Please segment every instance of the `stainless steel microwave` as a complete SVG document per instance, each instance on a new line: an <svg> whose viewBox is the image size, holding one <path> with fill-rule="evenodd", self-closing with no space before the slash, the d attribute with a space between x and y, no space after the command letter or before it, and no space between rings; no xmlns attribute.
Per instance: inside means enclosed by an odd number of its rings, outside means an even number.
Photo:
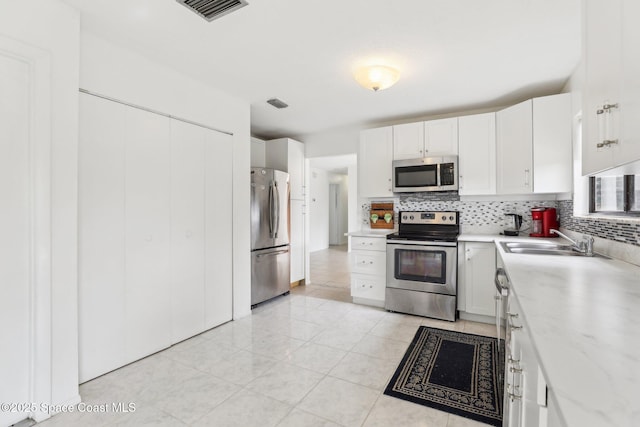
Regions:
<svg viewBox="0 0 640 427"><path fill-rule="evenodd" d="M414 159L393 161L393 192L416 192L439 191L453 191L458 190L458 156L444 156L440 157L433 157Z"/></svg>

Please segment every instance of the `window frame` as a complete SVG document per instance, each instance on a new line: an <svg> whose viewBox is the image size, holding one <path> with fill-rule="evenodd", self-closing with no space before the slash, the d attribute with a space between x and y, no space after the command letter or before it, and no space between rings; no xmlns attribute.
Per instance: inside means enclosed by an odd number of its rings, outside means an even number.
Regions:
<svg viewBox="0 0 640 427"><path fill-rule="evenodd" d="M600 211L595 209L596 193L596 187L595 182L598 177L593 176L589 177L589 214L598 214L614 216L619 216L640 217L640 210L631 210L631 208L635 203L635 179L636 175L617 175L623 177L623 211Z"/></svg>

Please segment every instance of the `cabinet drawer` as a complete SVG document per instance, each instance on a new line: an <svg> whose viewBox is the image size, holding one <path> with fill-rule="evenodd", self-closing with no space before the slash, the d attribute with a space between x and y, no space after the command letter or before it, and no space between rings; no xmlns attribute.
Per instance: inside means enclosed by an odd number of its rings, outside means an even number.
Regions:
<svg viewBox="0 0 640 427"><path fill-rule="evenodd" d="M369 299L373 300L384 301L385 295L386 281L385 277L368 275L352 274L351 279L351 293L352 297Z"/></svg>
<svg viewBox="0 0 640 427"><path fill-rule="evenodd" d="M386 251L386 238L370 237L362 237L352 236L352 250L359 250L382 251L382 252Z"/></svg>
<svg viewBox="0 0 640 427"><path fill-rule="evenodd" d="M353 273L370 274L385 277L386 273L386 252L362 251L352 251L351 265L352 267L351 272Z"/></svg>

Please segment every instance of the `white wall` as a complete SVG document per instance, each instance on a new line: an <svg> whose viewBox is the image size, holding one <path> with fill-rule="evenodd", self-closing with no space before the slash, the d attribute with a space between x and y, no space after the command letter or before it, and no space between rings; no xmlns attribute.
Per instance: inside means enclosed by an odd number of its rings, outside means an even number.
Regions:
<svg viewBox="0 0 640 427"><path fill-rule="evenodd" d="M51 261L51 318L45 320L51 327L51 403L58 404L78 401L77 288L77 154L78 132L78 86L80 19L77 11L57 0L35 0L29 1L1 0L0 5L0 34L48 51L51 59L51 165L51 242L52 246ZM10 351L4 347L2 351Z"/></svg>
<svg viewBox="0 0 640 427"><path fill-rule="evenodd" d="M303 141L305 145L305 156L308 158L323 157L357 153L358 149L359 137L360 128L348 127L350 128L342 128L320 133L305 135L295 139Z"/></svg>
<svg viewBox="0 0 640 427"><path fill-rule="evenodd" d="M328 248L329 244L329 175L327 171L311 167L309 175L310 179L308 216L309 226L309 253Z"/></svg>
<svg viewBox="0 0 640 427"><path fill-rule="evenodd" d="M358 197L357 193L358 189L357 170L357 165L352 165L348 167L348 232L354 232L361 229L360 220L360 206L358 202Z"/></svg>
<svg viewBox="0 0 640 427"><path fill-rule="evenodd" d="M249 181L250 155L250 109L247 103L157 63L151 61L139 54L106 41L93 34L83 31L81 42L81 64L80 87L92 92L196 122L233 134L233 183L220 183L233 186L233 210L232 215L234 244L232 249L234 262L233 307L234 319L250 314L250 252Z"/></svg>
<svg viewBox="0 0 640 427"><path fill-rule="evenodd" d="M251 167L266 167L266 146L265 141L252 137L251 140Z"/></svg>

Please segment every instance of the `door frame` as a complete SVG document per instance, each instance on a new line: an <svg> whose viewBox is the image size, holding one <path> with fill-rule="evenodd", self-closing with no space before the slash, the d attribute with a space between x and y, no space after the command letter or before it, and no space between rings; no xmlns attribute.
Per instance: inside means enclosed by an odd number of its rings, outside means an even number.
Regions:
<svg viewBox="0 0 640 427"><path fill-rule="evenodd" d="M29 233L29 302L28 348L29 358L29 401L39 404L27 416L37 421L41 421L50 417L46 407L52 403L52 341L51 324L52 318L51 301L52 266L51 163L51 57L49 51L0 35L0 55L25 63L29 71L29 99L28 103L29 139Z"/></svg>

